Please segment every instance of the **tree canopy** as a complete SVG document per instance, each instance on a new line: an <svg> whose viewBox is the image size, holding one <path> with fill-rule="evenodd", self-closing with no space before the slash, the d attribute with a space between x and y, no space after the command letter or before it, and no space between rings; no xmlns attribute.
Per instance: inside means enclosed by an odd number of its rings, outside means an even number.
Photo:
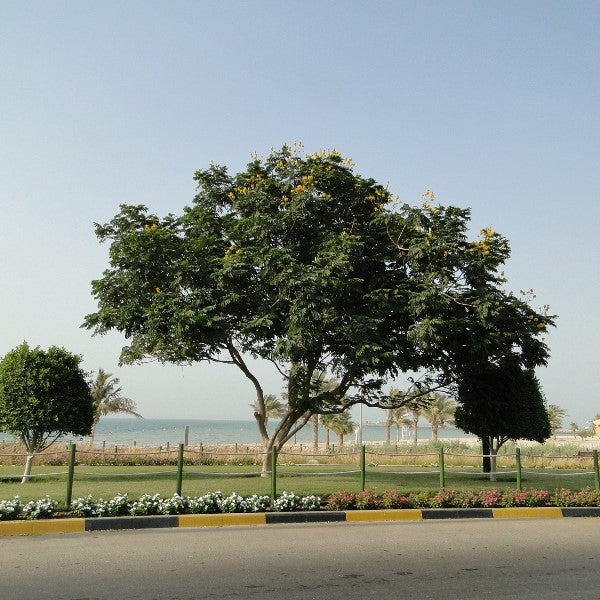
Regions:
<svg viewBox="0 0 600 600"><path fill-rule="evenodd" d="M548 348L540 337L553 320L501 290L502 276L497 270L509 254L507 240L487 227L476 241L468 241L469 210L435 205L433 194L427 193L420 208L397 204L385 186L354 172L352 161L334 150L303 156L286 146L264 158L254 157L245 170L231 177L226 167L214 165L195 174L199 193L181 215L159 218L142 205L125 205L109 223L95 226L98 239L110 242L110 268L91 284L99 309L85 318L85 326L99 334L118 329L128 340L120 359L127 364L150 357L169 362L221 361L237 366L255 387L259 415L264 414L264 391L247 357L269 360L286 380L288 408L270 439L262 418L256 421L266 446L280 446L315 414L338 413L358 402L390 409L407 401L381 392L384 383L402 372L426 370L437 386L451 384L463 367L484 356L492 362L507 354L528 367L545 363ZM331 373L338 385L322 390L311 381L314 372Z"/></svg>
<svg viewBox="0 0 600 600"><path fill-rule="evenodd" d="M543 395L538 381L532 370L525 370L515 363L505 362L499 365L490 364L483 368L465 374L458 384L458 405L455 412L455 422L458 427L481 438L492 456L491 472L495 472L495 456L500 447L508 440L527 439L542 442L551 436L551 427Z"/></svg>
<svg viewBox="0 0 600 600"><path fill-rule="evenodd" d="M85 374L80 367L80 357L54 345L45 351L38 347L31 349L25 342L4 356L0 364L0 428L18 437L25 446L29 455L25 468L24 481L28 479L34 454L47 448L58 438L67 434L86 435L90 433L93 421L93 412L89 386Z"/></svg>

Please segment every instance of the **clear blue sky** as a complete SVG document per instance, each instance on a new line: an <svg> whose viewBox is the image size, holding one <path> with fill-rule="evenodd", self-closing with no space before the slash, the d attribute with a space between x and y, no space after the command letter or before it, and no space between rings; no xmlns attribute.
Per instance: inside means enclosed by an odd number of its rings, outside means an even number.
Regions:
<svg viewBox="0 0 600 600"><path fill-rule="evenodd" d="M120 376L124 390L146 417L250 418L251 386L232 366L169 367L151 364L118 368L122 336L93 337L79 327L85 314L95 310L89 284L107 265L107 248L97 243L92 222L105 222L117 212L119 203L144 203L157 213L178 212L194 198L193 172L215 160L235 170L243 167L254 150L262 154L287 142L302 141L309 152L333 147L354 158L359 172L385 183L406 202L417 203L423 190L433 189L439 202L472 208L474 232L489 225L509 238L514 254L506 269L512 290L535 288L538 305L548 303L560 319L548 339L553 358L539 373L548 401L566 407L569 421L583 423L600 410L596 370L600 368L599 209L600 171L600 4L596 2L503 1L499 2L202 1L78 1L27 2L4 0L0 5L0 273L2 284L0 312L0 356L25 339L32 345L62 345L84 356L85 369L102 367ZM279 380L261 367L269 392L279 392ZM369 419L381 418L381 411L366 411Z"/></svg>

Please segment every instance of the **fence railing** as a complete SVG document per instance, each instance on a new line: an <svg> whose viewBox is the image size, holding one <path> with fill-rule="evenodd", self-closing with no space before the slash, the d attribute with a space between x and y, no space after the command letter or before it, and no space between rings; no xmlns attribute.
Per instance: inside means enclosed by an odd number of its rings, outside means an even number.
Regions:
<svg viewBox="0 0 600 600"><path fill-rule="evenodd" d="M523 475L534 475L538 478L557 474L556 469L551 473L544 469L526 468L520 448L515 448L514 454L498 456L475 454L457 454L445 451L441 446L436 453L406 453L371 450L364 445L347 452L338 452L335 456L327 455L330 460L347 461L323 465L315 458L324 459L324 454L301 454L302 459L309 462L297 463L288 459L299 456L299 452L270 450L270 472L262 474L270 476L270 490L273 500L278 496L278 479L290 476L330 476L342 475L354 478L360 490L365 491L369 476L383 472L389 475L397 475L399 486L403 476L434 475L439 476L439 488L445 488L450 477L476 475L481 478L481 472L457 470L461 468L454 465L448 468L447 460L453 461L456 457L476 459L490 458L514 461L514 471L511 464L495 471L503 476L514 475L516 490L523 490ZM223 460L233 457L247 457L249 452L233 452L214 450L207 451L203 446L192 448L180 444L176 447L152 452L120 451L117 456L128 457L156 455L173 456L176 452L175 470L160 470L160 476L173 476L175 492L181 496L185 477L209 477L261 476L260 471L227 472L203 471L198 469L209 456L212 461L218 456ZM66 487L65 502L68 508L72 504L74 483L78 477L132 477L133 473L91 473L85 469L85 464L77 465L77 455L106 454L95 450L79 450L75 444L70 444L66 451L55 451L53 455L68 455L66 471L31 474L31 478L66 476ZM559 474L566 477L593 476L595 489L600 491L600 472L598 451L594 450L581 457L586 462L591 459L592 467ZM422 470L389 470L399 466L399 459L428 459L432 461ZM558 456L538 456L530 454L525 457L525 462L542 458L547 461L571 459L576 457ZM367 456L380 460L385 456L388 463L367 462ZM265 452L255 450L252 455L261 461L265 456ZM136 473L136 477L155 476L156 473ZM3 455L18 458L27 455L11 453ZM21 478L1 476L3 480ZM337 470L325 469L325 467L338 466Z"/></svg>

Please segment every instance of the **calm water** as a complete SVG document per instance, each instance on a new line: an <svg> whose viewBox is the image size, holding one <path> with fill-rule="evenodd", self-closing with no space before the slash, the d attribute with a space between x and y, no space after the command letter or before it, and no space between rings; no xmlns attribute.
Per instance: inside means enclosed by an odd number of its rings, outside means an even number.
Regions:
<svg viewBox="0 0 600 600"><path fill-rule="evenodd" d="M108 445L129 445L154 446L180 443L184 441L184 432L186 425L189 426L189 443L193 445L204 444L250 444L259 443L260 439L255 421L168 419L113 418L109 417L100 420L95 437L95 445L101 445L104 441ZM385 441L385 427L366 423L363 427L363 441ZM469 437L460 430L448 428L439 430L439 437L446 438ZM312 428L309 424L297 434L297 443L312 442ZM432 433L428 427L419 427L419 440L429 439ZM325 431L320 427L319 442L325 442ZM394 426L391 433L392 442L396 441L397 432ZM344 437L349 443L356 437L352 434ZM8 435L0 433L0 439L12 439ZM331 433L331 442L337 442L337 435ZM404 440L409 439L409 432L404 430ZM269 430L274 429L274 424L269 423ZM403 439L401 430L399 439Z"/></svg>

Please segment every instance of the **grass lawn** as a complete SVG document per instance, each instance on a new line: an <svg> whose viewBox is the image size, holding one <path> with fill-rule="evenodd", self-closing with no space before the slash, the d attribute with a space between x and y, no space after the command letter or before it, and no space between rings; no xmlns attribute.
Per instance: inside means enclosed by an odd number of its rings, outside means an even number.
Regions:
<svg viewBox="0 0 600 600"><path fill-rule="evenodd" d="M176 468L172 466L95 466L81 465L76 468L73 490L73 498L90 494L95 498L111 498L118 493L127 493L133 500L144 494L158 493L168 497L176 491ZM251 465L185 466L182 491L183 495L196 496L219 490L227 494L234 491L244 496L255 494L271 494L271 479L259 477L260 467ZM360 491L360 474L356 465L326 465L304 466L279 465L277 469L277 491L292 491L299 495L315 494L322 496L339 490ZM24 502L48 495L64 503L66 494L67 470L64 466L34 466L33 475L50 474L46 477L36 478L23 485L19 480L10 481L7 477L18 477L22 472L23 466L0 466L0 499L10 499L18 494ZM390 489L399 488L406 492L439 489L439 475L435 467L379 466L366 467L366 489L378 494ZM524 488L542 488L551 490L563 487L575 490L594 486L594 472L581 470L553 469L523 470L522 482ZM516 476L514 472L498 472L497 482L493 482L477 468L446 467L446 489L475 489L495 487L504 489L515 488Z"/></svg>

